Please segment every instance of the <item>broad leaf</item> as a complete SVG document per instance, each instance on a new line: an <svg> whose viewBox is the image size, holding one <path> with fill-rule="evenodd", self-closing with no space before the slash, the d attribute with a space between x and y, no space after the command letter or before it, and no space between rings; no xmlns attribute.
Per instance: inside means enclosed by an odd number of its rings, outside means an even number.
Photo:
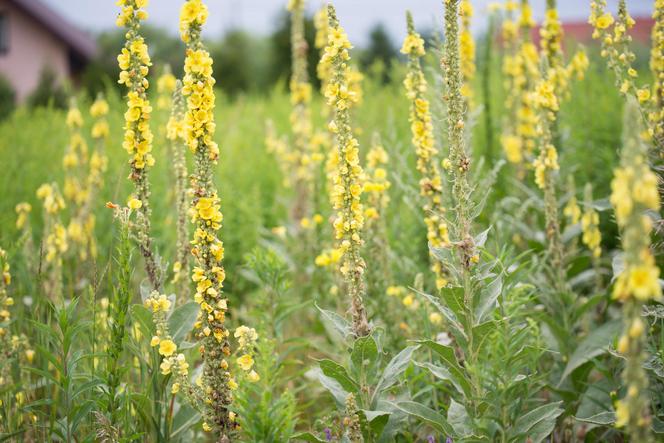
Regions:
<svg viewBox="0 0 664 443"><path fill-rule="evenodd" d="M323 386L326 389L330 392L339 406L343 406L345 403L349 393L345 390L339 382L332 378L325 375L318 367L314 369L320 382Z"/></svg>
<svg viewBox="0 0 664 443"><path fill-rule="evenodd" d="M371 373L375 367L377 361L378 353L377 345L374 339L371 335L370 335L356 339L351 354L351 367L355 375L358 376L362 373L369 373L369 375L375 375Z"/></svg>
<svg viewBox="0 0 664 443"><path fill-rule="evenodd" d="M615 422L615 413L611 411L604 411L589 417L573 417L578 421L598 425L609 425Z"/></svg>
<svg viewBox="0 0 664 443"><path fill-rule="evenodd" d="M320 439L311 433L310 432L306 432L304 433L300 433L295 435L291 437L291 441L302 441L314 443L326 443L326 440L324 440Z"/></svg>
<svg viewBox="0 0 664 443"><path fill-rule="evenodd" d="M458 380L459 374L453 375L451 371L448 368L436 365L426 362L423 363L415 363L420 367L427 369L433 375L437 378L441 380L451 382L454 387L458 393L457 395L465 395L470 394L465 392L462 384Z"/></svg>
<svg viewBox="0 0 664 443"><path fill-rule="evenodd" d="M185 433L200 421L201 416L198 412L188 405L182 404L173 418L172 428L170 437L175 438Z"/></svg>
<svg viewBox="0 0 664 443"><path fill-rule="evenodd" d="M169 328L173 341L178 345L192 329L197 319L200 308L198 303L192 301L184 304L176 308L171 314L168 320Z"/></svg>
<svg viewBox="0 0 664 443"><path fill-rule="evenodd" d="M598 356L606 352L608 348L622 328L621 320L613 320L591 331L585 339L581 342L572 355L561 377L559 386L571 372L585 363Z"/></svg>
<svg viewBox="0 0 664 443"><path fill-rule="evenodd" d="M482 323L486 316L492 312L496 304L496 302L502 290L503 284L502 277L498 276L481 291L475 312L475 324Z"/></svg>
<svg viewBox="0 0 664 443"><path fill-rule="evenodd" d="M446 365L451 374L457 381L462 390L467 397L470 396L471 390L465 371L458 363L456 357L452 348L430 340L427 340L419 342L433 351Z"/></svg>
<svg viewBox="0 0 664 443"><path fill-rule="evenodd" d="M518 418L515 424L512 437L523 440L526 436L534 443L538 443L545 439L554 429L557 417L565 411L561 407L562 401L543 405L534 409L522 416Z"/></svg>
<svg viewBox="0 0 664 443"><path fill-rule="evenodd" d="M450 405L448 409L447 419L449 423L453 428L457 435L464 437L471 435L472 431L471 421L464 406L461 404L451 399Z"/></svg>
<svg viewBox="0 0 664 443"><path fill-rule="evenodd" d="M379 393L389 388L396 382L398 378L408 366L410 364L413 352L419 347L417 346L409 346L404 349L391 360L386 366L377 383L376 392Z"/></svg>
<svg viewBox="0 0 664 443"><path fill-rule="evenodd" d="M468 339L465 334L464 328L455 314L451 309L441 303L438 298L415 289L411 288L413 291L422 296L434 306L443 316L450 325L451 329L456 333L459 333L464 339Z"/></svg>
<svg viewBox="0 0 664 443"><path fill-rule="evenodd" d="M359 389L359 386L356 381L352 379L345 368L341 365L329 359L324 359L319 361L320 368L324 375L335 380L348 392L358 393Z"/></svg>
<svg viewBox="0 0 664 443"><path fill-rule="evenodd" d="M456 439L456 434L453 429L444 416L432 409L419 403L408 401L404 401L396 404L396 407L410 415L415 417L425 422L434 428L439 432Z"/></svg>
<svg viewBox="0 0 664 443"><path fill-rule="evenodd" d="M459 287L445 287L440 290L441 295L447 307L452 310L452 311L459 320L463 322L463 320L466 316L466 308L464 298L464 292L463 288Z"/></svg>
<svg viewBox="0 0 664 443"><path fill-rule="evenodd" d="M479 324L473 327L473 352L477 353L481 352L483 346L485 341L496 328L496 322L492 321L488 321L481 324Z"/></svg>
<svg viewBox="0 0 664 443"><path fill-rule="evenodd" d="M351 333L352 329L350 323L343 317L335 312L327 310L321 308L316 305L316 308L320 311L323 322L333 327L334 330L336 331L344 338L348 337Z"/></svg>
<svg viewBox="0 0 664 443"><path fill-rule="evenodd" d="M375 440L379 439L390 417L391 412L381 411L374 411L361 409L363 410L358 411L365 415L364 416L369 425L370 431L373 438L370 440Z"/></svg>

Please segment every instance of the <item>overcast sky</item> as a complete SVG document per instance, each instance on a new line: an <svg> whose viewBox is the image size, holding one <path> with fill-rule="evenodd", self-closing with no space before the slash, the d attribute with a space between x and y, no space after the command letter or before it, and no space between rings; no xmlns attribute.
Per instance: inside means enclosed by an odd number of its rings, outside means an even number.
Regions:
<svg viewBox="0 0 664 443"><path fill-rule="evenodd" d="M352 42L358 45L365 43L368 32L376 23L383 23L397 42L405 35L404 12L408 8L413 12L418 28L429 28L438 27L442 17L442 0L334 0L342 24L346 29ZM287 0L207 0L210 12L205 34L212 37L219 36L230 29L239 27L261 34L266 34L273 30L278 15L285 7ZM115 0L42 0L84 29L96 32L112 28L118 11ZM183 0L151 0L148 8L149 16L149 23L177 32L179 9ZM590 0L558 0L561 18L583 20L588 17ZM628 7L634 16L650 14L654 0L628 0ZM493 0L474 0L475 14L475 28L480 31L484 25L486 6ZM537 19L542 17L545 0L531 0ZM308 0L310 11L319 7L325 2L320 0ZM616 5L618 0L608 0L609 5Z"/></svg>

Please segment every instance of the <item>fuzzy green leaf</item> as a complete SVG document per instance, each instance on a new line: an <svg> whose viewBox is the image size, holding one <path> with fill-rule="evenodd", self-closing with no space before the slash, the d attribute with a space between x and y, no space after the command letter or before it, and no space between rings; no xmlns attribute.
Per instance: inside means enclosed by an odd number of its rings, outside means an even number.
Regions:
<svg viewBox="0 0 664 443"><path fill-rule="evenodd" d="M348 392L358 393L359 389L359 386L355 380L354 381L343 366L329 359L324 359L319 361L319 365L321 370L324 375L335 380Z"/></svg>
<svg viewBox="0 0 664 443"><path fill-rule="evenodd" d="M518 418L512 431L512 439L517 439L514 441L523 441L526 436L534 443L538 443L545 439L554 429L557 417L565 411L561 407L562 401L543 405L534 409L522 416Z"/></svg>
<svg viewBox="0 0 664 443"><path fill-rule="evenodd" d="M592 330L585 339L581 342L572 355L560 379L559 385L577 368L594 358L606 352L608 348L622 328L621 320L615 320L604 324L597 328Z"/></svg>
<svg viewBox="0 0 664 443"><path fill-rule="evenodd" d="M456 379L464 394L468 397L472 391L464 370L458 363L454 351L451 347L429 340L419 342L433 351L446 365L449 370L451 375Z"/></svg>
<svg viewBox="0 0 664 443"><path fill-rule="evenodd" d="M363 372L373 376L371 373L376 364L378 355L378 350L377 345L373 337L369 335L370 336L361 337L355 340L351 355L351 366L355 375L358 376Z"/></svg>
<svg viewBox="0 0 664 443"><path fill-rule="evenodd" d="M168 320L169 328L173 341L178 345L192 329L197 319L200 308L198 303L192 301L184 304L176 308L171 314Z"/></svg>
<svg viewBox="0 0 664 443"><path fill-rule="evenodd" d="M321 308L316 305L316 307L322 315L323 322L331 326L344 338L348 337L351 333L352 329L350 323L343 317L335 312L327 310Z"/></svg>
<svg viewBox="0 0 664 443"><path fill-rule="evenodd" d="M408 401L404 401L396 404L396 407L410 415L415 417L425 422L434 428L439 432L451 437L456 438L456 434L453 429L444 416L432 409L419 403Z"/></svg>
<svg viewBox="0 0 664 443"><path fill-rule="evenodd" d="M501 293L503 285L502 277L500 275L492 281L481 291L475 312L475 321L476 325L481 323L493 310L496 304L496 301Z"/></svg>
<svg viewBox="0 0 664 443"><path fill-rule="evenodd" d="M409 346L404 349L395 356L386 366L377 383L376 392L378 393L387 389L396 383L398 378L405 370L408 366L410 364L413 352L419 347L415 346Z"/></svg>
<svg viewBox="0 0 664 443"><path fill-rule="evenodd" d="M303 441L313 443L324 443L327 441L325 440L320 439L311 433L309 432L303 432L305 433L301 433L294 435L291 439L291 441Z"/></svg>

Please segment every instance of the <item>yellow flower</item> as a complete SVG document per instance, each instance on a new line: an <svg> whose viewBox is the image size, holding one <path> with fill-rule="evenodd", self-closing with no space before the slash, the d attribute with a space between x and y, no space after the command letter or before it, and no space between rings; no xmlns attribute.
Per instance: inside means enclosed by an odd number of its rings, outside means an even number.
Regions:
<svg viewBox="0 0 664 443"><path fill-rule="evenodd" d="M628 288L635 298L645 301L652 299L659 298L661 295L661 287L658 280L660 271L658 267L653 265L644 264L644 265L635 266L628 271Z"/></svg>
<svg viewBox="0 0 664 443"><path fill-rule="evenodd" d="M595 22L595 26L600 29L604 29L608 28L612 23L613 25L614 20L613 16L609 13L606 13L596 18Z"/></svg>
<svg viewBox="0 0 664 443"><path fill-rule="evenodd" d="M131 209L136 210L141 208L142 206L142 201L138 199L134 198L130 198L128 202L128 207Z"/></svg>
<svg viewBox="0 0 664 443"><path fill-rule="evenodd" d="M66 124L71 128L81 127L83 123L82 115L78 108L74 107L71 107L68 112L66 118Z"/></svg>
<svg viewBox="0 0 664 443"><path fill-rule="evenodd" d="M647 88L642 88L637 91L637 95L638 99L641 103L647 102L650 98L650 90Z"/></svg>
<svg viewBox="0 0 664 443"><path fill-rule="evenodd" d="M169 339L164 339L166 340L161 340L159 344L159 354L163 356L168 357L172 355L177 349L177 347L173 341Z"/></svg>
<svg viewBox="0 0 664 443"><path fill-rule="evenodd" d="M442 321L443 319L441 314L436 312L432 312L429 316L429 320L432 324L437 325L443 324L442 323Z"/></svg>
<svg viewBox="0 0 664 443"><path fill-rule="evenodd" d="M257 382L260 380L260 376L259 375L256 371L252 370L247 374L247 376L248 380L252 382Z"/></svg>
<svg viewBox="0 0 664 443"><path fill-rule="evenodd" d="M620 400L616 402L616 412L615 410L616 419L615 426L619 428L624 427L628 423L630 415L628 407L624 401Z"/></svg>
<svg viewBox="0 0 664 443"><path fill-rule="evenodd" d="M254 361L251 355L247 354L244 355L237 359L237 362L241 369L245 371L249 371L252 367L254 363Z"/></svg>
<svg viewBox="0 0 664 443"><path fill-rule="evenodd" d="M424 40L418 35L413 33L407 35L405 39L401 49L401 53L406 54L411 54L421 56L425 54L424 44Z"/></svg>
<svg viewBox="0 0 664 443"><path fill-rule="evenodd" d="M95 118L98 118L107 115L109 110L109 105L105 100L101 98L97 98L90 108L90 115Z"/></svg>

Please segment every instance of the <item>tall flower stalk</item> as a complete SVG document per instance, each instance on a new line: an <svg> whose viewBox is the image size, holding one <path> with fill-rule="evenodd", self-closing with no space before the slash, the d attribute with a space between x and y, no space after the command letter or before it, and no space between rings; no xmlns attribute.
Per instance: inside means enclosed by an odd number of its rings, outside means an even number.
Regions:
<svg viewBox="0 0 664 443"><path fill-rule="evenodd" d="M177 219L176 224L176 253L173 268L173 276L172 283L176 285L178 298L178 302L182 302L190 298L190 286L188 280L189 272L189 259L190 255L188 214L190 205L187 185L188 175L185 153L186 146L185 133L185 110L186 106L182 91L183 84L177 79L172 97L171 115L167 124L167 137L170 142L171 153L173 160L173 169L175 177L175 202Z"/></svg>
<svg viewBox="0 0 664 443"><path fill-rule="evenodd" d="M47 278L45 282L45 292L52 302L62 295L62 287L63 283L62 279L63 257L69 248L69 244L67 231L61 220L61 213L65 208L65 203L64 199L60 193L56 183L50 184L42 184L35 194L42 201L44 212L43 246L45 263Z"/></svg>
<svg viewBox="0 0 664 443"><path fill-rule="evenodd" d="M623 377L627 390L626 396L616 403L616 427L625 426L632 442L652 442L650 427L651 419L647 389L648 381L643 365L645 360L646 325L641 317L643 305L650 300L661 299L662 291L658 280L660 272L650 248L650 236L652 231L653 221L646 211L660 211L660 201L657 186L658 181L647 162L647 147L640 138L639 113L637 105L633 99L628 101L623 128L625 133L620 165L615 171L611 187L611 199L620 231L624 256L624 269L617 277L612 296L623 303L624 332L618 343L618 350L626 359Z"/></svg>
<svg viewBox="0 0 664 443"><path fill-rule="evenodd" d="M96 258L97 254L97 246L94 231L96 221L94 211L95 204L98 202L97 198L102 187L104 177L108 164L108 159L105 152L108 138L110 131L109 124L106 117L109 110L109 106L101 93L93 103L90 108L90 114L94 121L91 130L91 136L94 141L93 149L89 161L89 168L86 180L86 188L87 186L86 198L79 212L76 216L82 228L85 239L85 243L92 258ZM87 255L85 253L82 258Z"/></svg>
<svg viewBox="0 0 664 443"><path fill-rule="evenodd" d="M314 172L311 148L312 127L310 105L312 94L312 88L308 78L307 61L308 46L304 34L304 16L305 0L289 0L288 9L291 14L291 37L292 75L290 81L290 95L292 110L290 117L290 122L293 133L293 149L295 164L293 164L295 200L291 216L297 222L309 213L309 199L313 191L312 186Z"/></svg>
<svg viewBox="0 0 664 443"><path fill-rule="evenodd" d="M459 0L446 0L445 19L445 34L446 38L442 63L446 89L444 98L447 104L447 117L449 153L452 174L452 194L455 206L454 211L456 218L455 224L457 231L458 240L456 244L465 275L470 269L472 260L475 254L475 247L471 232L471 189L468 179L470 163L466 147L465 127L466 121L466 103L462 94L463 78L461 70L461 61L459 41Z"/></svg>
<svg viewBox="0 0 664 443"><path fill-rule="evenodd" d="M412 15L408 11L407 16L408 34L400 51L408 56L408 72L404 82L407 97L410 101L410 111L409 120L411 124L412 141L417 158L416 166L420 174L420 194L424 200L424 219L427 229L427 238L430 248L441 248L449 245L448 227L444 218L445 210L443 203L442 178L439 163L439 155L435 145L430 104L426 96L427 90L427 82L424 76L421 65L421 59L425 54L424 41L415 30ZM448 283L448 276L441 262L434 258L430 251L431 267L436 276L436 286L440 289Z"/></svg>
<svg viewBox="0 0 664 443"><path fill-rule="evenodd" d="M370 331L364 301L366 292L365 281L365 271L366 265L360 253L363 242L361 233L364 222L363 206L361 202L362 186L360 182L363 174L359 154L359 144L353 135L350 118L350 110L357 99L356 94L350 89L349 82L350 69L349 65L351 45L344 30L340 25L333 5L328 5L327 11L329 27L328 41L322 62L331 64L331 76L325 92L325 96L329 105L333 110L333 118L329 125L330 130L334 133L335 149L338 162L334 179L332 194L336 215L334 226L339 251L342 255L340 271L344 277L351 304L353 331L357 337L366 336Z"/></svg>
<svg viewBox="0 0 664 443"><path fill-rule="evenodd" d="M372 137L371 147L366 155L366 171L363 186L363 192L367 195L364 213L366 220L366 227L368 243L367 252L371 262L376 264L368 269L367 280L370 288L379 293L383 293L387 282L391 281L391 270L389 264L389 245L386 212L390 199L388 192L391 186L388 176L388 168L389 156L382 143L379 132L375 132Z"/></svg>
<svg viewBox="0 0 664 443"><path fill-rule="evenodd" d="M648 115L648 119L653 127L653 136L657 146L664 147L664 0L655 0L652 16L654 20L654 25L652 31L650 65L653 79L653 85L652 98L653 106Z"/></svg>
<svg viewBox="0 0 664 443"><path fill-rule="evenodd" d="M185 73L182 91L187 100L187 110L185 116L185 135L188 146L195 158L195 167L191 184L192 192L191 213L195 231L192 243L192 253L195 263L192 278L196 284L195 299L201 306L199 337L202 341L201 351L204 363L202 379L205 395L204 430L213 432L218 442L229 442L235 425L234 415L229 409L232 399L231 390L237 386L228 369L229 365L227 359L231 354L228 330L225 323L228 306L222 292L225 273L222 263L224 255L224 246L218 236L223 217L220 208L220 200L213 179L214 170L219 156L219 148L213 139L216 125L214 119L215 98L212 59L201 41L201 30L208 17L208 7L199 0L188 0L183 5L180 16L180 35L186 46Z"/></svg>
<svg viewBox="0 0 664 443"><path fill-rule="evenodd" d="M117 20L117 25L126 29L126 42L118 58L118 63L121 70L118 83L125 85L128 89L125 117L124 138L123 146L130 156L129 162L131 171L129 177L135 188L135 195L130 198L130 206L137 212L136 235L140 251L145 261L147 275L153 288L158 289L162 286L161 271L152 243L151 232L150 184L148 176L149 168L154 165L155 160L151 153L152 149L153 135L150 128L150 121L152 110L147 93L149 85L147 77L151 63L147 45L140 33L141 22L147 18L147 13L144 9L148 0L118 0L121 12Z"/></svg>
<svg viewBox="0 0 664 443"><path fill-rule="evenodd" d="M471 23L473 15L473 7L470 0L461 0L459 7L459 12L461 19L461 25L459 41L461 61L461 69L463 77L463 85L461 91L470 106L473 106L473 92L472 83L475 77L476 71L475 57L476 53L475 43L471 29Z"/></svg>
<svg viewBox="0 0 664 443"><path fill-rule="evenodd" d="M87 200L89 191L85 177L89 154L87 142L82 135L83 117L75 98L71 98L66 120L66 124L69 130L69 142L63 160L63 166L65 173L63 192L64 197L68 203L70 218L67 231L73 251L78 252L80 260L87 259L87 239L80 215Z"/></svg>
<svg viewBox="0 0 664 443"><path fill-rule="evenodd" d="M535 171L535 184L544 192L545 231L548 244L548 251L550 264L555 273L554 279L557 288L562 288L566 279L564 269L564 253L560 229L560 215L558 210L557 193L556 187L559 167L557 151L553 139L553 126L556 121L559 108L559 102L555 92L555 84L551 78L546 76L539 83L535 92L536 96L536 103L539 117L538 130L540 148L539 153L533 164Z"/></svg>
<svg viewBox="0 0 664 443"><path fill-rule="evenodd" d="M522 177L525 173L525 167L531 160L536 144L536 130L537 118L533 96L531 92L539 77L538 56L537 49L533 43L530 34L535 24L528 0L522 0L519 6L519 17L513 21L509 20L504 23L503 36L508 44L510 49L503 62L503 71L506 77L505 87L510 92L505 100L511 111L508 118L505 122L501 142L507 160L516 166L518 175ZM510 4L507 12L512 12L516 5Z"/></svg>

